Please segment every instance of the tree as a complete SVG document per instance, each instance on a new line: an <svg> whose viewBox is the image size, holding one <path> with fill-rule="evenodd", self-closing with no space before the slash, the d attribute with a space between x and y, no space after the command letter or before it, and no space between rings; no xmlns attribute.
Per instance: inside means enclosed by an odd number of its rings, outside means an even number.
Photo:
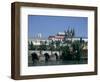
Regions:
<svg viewBox="0 0 100 82"><path fill-rule="evenodd" d="M54 41L52 40L49 44L49 45L51 52L51 56L53 53L52 52L54 49Z"/></svg>
<svg viewBox="0 0 100 82"><path fill-rule="evenodd" d="M46 50L47 49L46 44L45 42L42 42L40 46L40 50Z"/></svg>
<svg viewBox="0 0 100 82"><path fill-rule="evenodd" d="M60 46L61 48L60 43L60 41L57 41L55 42L56 46L56 50L59 51L60 54L60 48L61 50Z"/></svg>
<svg viewBox="0 0 100 82"><path fill-rule="evenodd" d="M72 45L73 49L73 52L75 52L74 55L76 56L76 60L78 60L79 61L81 57L82 49L80 41L75 41L75 43L74 41Z"/></svg>
<svg viewBox="0 0 100 82"><path fill-rule="evenodd" d="M60 45L60 41L55 41L56 49L57 51L58 49L58 48Z"/></svg>
<svg viewBox="0 0 100 82"><path fill-rule="evenodd" d="M32 41L31 40L30 48L31 50L35 50L36 49L35 46L34 46Z"/></svg>
<svg viewBox="0 0 100 82"><path fill-rule="evenodd" d="M60 57L64 60L69 60L70 58L70 51L69 46L63 46L62 49L62 57Z"/></svg>
<svg viewBox="0 0 100 82"><path fill-rule="evenodd" d="M39 49L40 51L40 56L42 53L42 49L43 51L42 46L42 41L40 41Z"/></svg>
<svg viewBox="0 0 100 82"><path fill-rule="evenodd" d="M47 41L45 41L43 45L45 47L42 49L47 50Z"/></svg>

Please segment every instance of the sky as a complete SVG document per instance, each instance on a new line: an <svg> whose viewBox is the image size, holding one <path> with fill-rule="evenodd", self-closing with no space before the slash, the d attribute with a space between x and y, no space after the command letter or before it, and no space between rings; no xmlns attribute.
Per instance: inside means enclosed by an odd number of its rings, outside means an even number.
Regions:
<svg viewBox="0 0 100 82"><path fill-rule="evenodd" d="M51 35L55 35L59 32L64 32L66 30L70 29L74 29L75 31L75 37L87 37L88 35L88 18L86 17L77 17L63 16L50 16L36 15L29 15L28 18L28 37L32 37L37 36L40 32L42 35L42 37L46 37L46 38Z"/></svg>

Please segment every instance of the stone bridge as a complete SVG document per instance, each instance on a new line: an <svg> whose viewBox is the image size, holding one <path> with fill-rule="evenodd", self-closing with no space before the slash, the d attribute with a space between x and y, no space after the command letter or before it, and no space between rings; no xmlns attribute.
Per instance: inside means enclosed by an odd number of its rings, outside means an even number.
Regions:
<svg viewBox="0 0 100 82"><path fill-rule="evenodd" d="M28 63L31 64L35 61L33 60L38 60L40 62L51 61L55 61L59 59L61 54L61 52L57 51L41 51L41 55L40 52L40 51L29 50L28 53Z"/></svg>
<svg viewBox="0 0 100 82"><path fill-rule="evenodd" d="M53 52L49 51L41 51L41 54L40 53L40 51L29 50L28 53L28 54L30 57L32 53L36 53L38 56L42 56L41 55L42 54L48 53L50 57L53 53L54 55L56 53L59 57L61 53L61 51L59 54L59 51L51 51ZM51 53L52 53L52 54L51 55Z"/></svg>

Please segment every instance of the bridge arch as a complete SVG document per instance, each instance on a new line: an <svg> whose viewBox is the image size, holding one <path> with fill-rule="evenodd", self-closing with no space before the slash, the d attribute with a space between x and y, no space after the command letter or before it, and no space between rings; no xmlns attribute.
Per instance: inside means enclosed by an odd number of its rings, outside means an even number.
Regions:
<svg viewBox="0 0 100 82"><path fill-rule="evenodd" d="M32 58L33 64L37 62L38 60L39 62L39 58L37 53L34 52L31 54Z"/></svg>
<svg viewBox="0 0 100 82"><path fill-rule="evenodd" d="M44 53L45 59L45 61L47 61L51 58L50 57L49 53Z"/></svg>
<svg viewBox="0 0 100 82"><path fill-rule="evenodd" d="M53 54L56 56L56 60L60 59L59 58L59 55L56 53Z"/></svg>

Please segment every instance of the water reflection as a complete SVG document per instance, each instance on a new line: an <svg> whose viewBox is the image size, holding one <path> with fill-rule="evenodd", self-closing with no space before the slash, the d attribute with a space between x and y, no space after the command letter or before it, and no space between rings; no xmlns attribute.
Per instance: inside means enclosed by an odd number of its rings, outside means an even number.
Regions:
<svg viewBox="0 0 100 82"><path fill-rule="evenodd" d="M77 60L67 60L65 61L64 59L64 61L60 59L58 60L50 61L52 60L46 61L40 61L42 62L36 61L33 63L32 62L27 65L32 66L44 66L57 65L68 65L81 64L87 64L87 62L88 64L87 59L80 59L79 61Z"/></svg>

